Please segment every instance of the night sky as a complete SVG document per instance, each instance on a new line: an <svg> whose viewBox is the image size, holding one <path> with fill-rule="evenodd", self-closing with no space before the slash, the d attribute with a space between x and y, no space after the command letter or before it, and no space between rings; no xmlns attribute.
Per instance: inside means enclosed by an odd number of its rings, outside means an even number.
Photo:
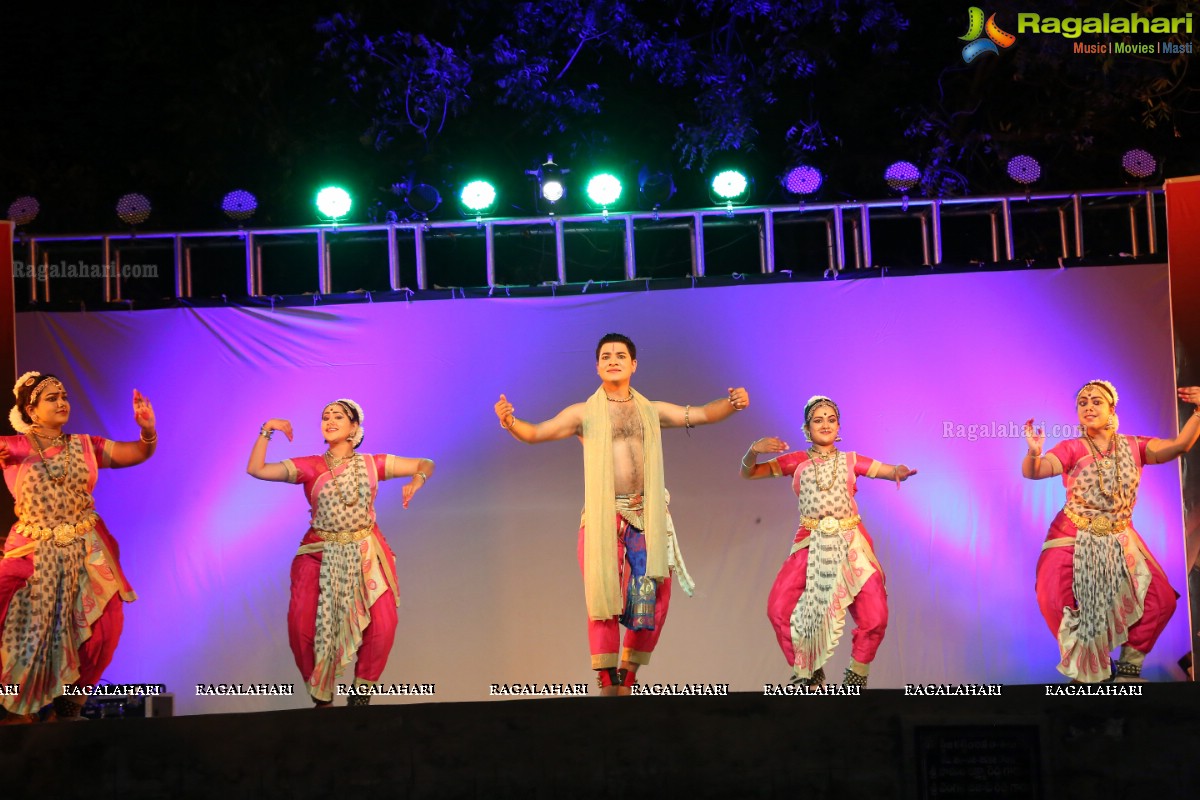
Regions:
<svg viewBox="0 0 1200 800"><path fill-rule="evenodd" d="M472 105L431 144L409 136L377 150L366 135L373 109L363 96L352 97L339 64L317 59L323 42L316 21L334 12L359 14L362 31L375 36L401 27L482 51L490 47L500 13L496 3L350 4L299 2L287 8L233 5L219 12L207 5L125 4L68 11L25 3L9 12L4 28L3 75L9 117L0 151L0 204L29 193L40 199L43 213L29 229L35 233L120 230L112 205L125 191L145 192L156 204L146 230L203 229L228 225L218 210L223 193L243 186L259 196L261 210L251 225L312 225L311 194L321 181L345 181L357 196L360 217L372 201L395 205L387 187L407 175L450 189L472 167L503 173L511 188L503 215L534 214L523 172L551 151L574 157L578 173L606 160L630 169L649 162L673 166L680 192L675 205L709 205L698 170L684 171L671 143L678 124L695 116L694 87L672 88L633 72L606 53L583 48L570 70L580 84L596 80L604 93L604 111L549 137L523 126L519 112L496 105L494 88L481 79L471 86ZM908 24L867 39L857 35L853 18L839 33L820 23L810 33L825 49L812 77L778 84L776 101L753 111L758 137L731 154L759 175L754 203L787 202L777 178L791 158L785 133L798 119L819 120L827 139L811 158L829 173L823 200L863 199L887 195L879 176L892 159L928 162L938 142L904 133L922 113L941 109L949 140L974 149L954 163L972 194L1010 190L1002 165L1019 151L1038 155L1046 170L1040 189L1122 185L1115 159L1130 145L1165 154L1165 176L1198 172L1197 114L1186 113L1147 129L1124 81L1136 70L1134 60L1062 55L1068 40L1024 36L1012 50L965 65L960 56L967 4L937 4L939 8L895 2ZM740 26L741 43L761 71L770 45L774 12ZM473 21L457 39L452 37L455 7L469 7ZM665 25L667 3L631 3L646 15ZM700 24L678 29L699 47L725 46L705 39ZM1000 20L1013 20L1019 3L995 3ZM1180 112L1195 111L1196 97L1175 95ZM1127 3L1090 3L1087 14L1108 6L1128 14ZM1082 4L1061 1L1041 6L1069 10ZM843 3L858 14L872 2ZM456 216L450 202L437 214Z"/></svg>

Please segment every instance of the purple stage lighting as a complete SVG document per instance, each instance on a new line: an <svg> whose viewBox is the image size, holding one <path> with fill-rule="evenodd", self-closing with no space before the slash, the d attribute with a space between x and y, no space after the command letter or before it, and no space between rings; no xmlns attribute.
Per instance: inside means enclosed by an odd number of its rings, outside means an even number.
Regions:
<svg viewBox="0 0 1200 800"><path fill-rule="evenodd" d="M903 161L896 161L885 170L884 179L889 188L898 192L907 192L919 184L921 177L920 169L911 162Z"/></svg>
<svg viewBox="0 0 1200 800"><path fill-rule="evenodd" d="M239 189L227 193L223 198L221 206L222 210L229 219L236 221L243 221L252 217L257 209L257 199L252 193Z"/></svg>
<svg viewBox="0 0 1200 800"><path fill-rule="evenodd" d="M1137 179L1145 179L1153 176L1158 171L1158 163L1156 158L1146 150L1135 148L1125 152L1122 157L1122 166L1128 175Z"/></svg>
<svg viewBox="0 0 1200 800"><path fill-rule="evenodd" d="M120 220L130 225L137 225L146 221L150 215L152 208L150 200L144 195L137 193L129 193L122 196L118 201L116 207L116 212Z"/></svg>
<svg viewBox="0 0 1200 800"><path fill-rule="evenodd" d="M783 177L781 181L783 187L788 193L799 196L809 195L818 191L822 184L824 177L822 172L817 168L806 165L797 165L789 170Z"/></svg>
<svg viewBox="0 0 1200 800"><path fill-rule="evenodd" d="M8 219L17 226L26 225L34 221L40 210L40 205L36 198L29 196L22 196L13 201L10 205L8 211Z"/></svg>
<svg viewBox="0 0 1200 800"><path fill-rule="evenodd" d="M1016 183L1027 186L1033 184L1041 178L1041 165L1034 157L1026 155L1018 155L1009 160L1006 170L1009 177Z"/></svg>

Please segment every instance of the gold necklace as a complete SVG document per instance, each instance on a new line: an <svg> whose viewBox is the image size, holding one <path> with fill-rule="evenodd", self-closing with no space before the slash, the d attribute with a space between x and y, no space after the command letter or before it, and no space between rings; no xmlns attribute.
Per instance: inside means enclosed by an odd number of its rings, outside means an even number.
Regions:
<svg viewBox="0 0 1200 800"><path fill-rule="evenodd" d="M1112 469L1113 465L1109 460L1115 451L1116 443L1116 436L1111 436L1107 452L1102 452L1089 434L1085 430L1085 435L1099 463L1099 469L1106 471Z"/></svg>
<svg viewBox="0 0 1200 800"><path fill-rule="evenodd" d="M1102 453L1089 435L1085 433L1085 439L1089 448L1098 467L1098 488L1102 495L1111 500L1117 494L1121 492L1122 486L1122 480L1116 453L1116 436L1111 437L1108 453ZM1113 470L1115 477L1115 485L1112 490L1106 489L1104 481L1105 472Z"/></svg>
<svg viewBox="0 0 1200 800"><path fill-rule="evenodd" d="M823 492L829 491L837 480L837 463L835 458L838 453L837 447L828 453L822 453L813 446L807 450L814 463L814 477L818 491ZM832 463L828 483L823 485L821 471L826 463Z"/></svg>
<svg viewBox="0 0 1200 800"><path fill-rule="evenodd" d="M57 435L53 437L42 437L36 430L41 427L38 425L33 425L31 432L36 438L46 438L48 443L46 447L65 446L67 438L67 436L61 432Z"/></svg>
<svg viewBox="0 0 1200 800"><path fill-rule="evenodd" d="M37 451L47 477L57 485L64 486L71 473L71 462L70 453L66 451L66 436L61 434L49 440L51 447L58 446L64 447L63 469L61 474L56 476L50 466L50 462L46 459L39 435L30 430L34 446Z"/></svg>
<svg viewBox="0 0 1200 800"><path fill-rule="evenodd" d="M326 451L324 457L333 482L338 492L339 497L344 506L351 507L356 506L359 500L357 472L358 461L354 458L358 455L354 454L346 458L339 458L332 456L331 452ZM342 479L343 475L354 472L354 494L351 500L347 501ZM345 462L350 462L341 475L334 475L333 470Z"/></svg>
<svg viewBox="0 0 1200 800"><path fill-rule="evenodd" d="M606 397L609 402L626 403L633 399L632 391L630 389L628 396L623 399L617 399L607 395L606 392Z"/></svg>

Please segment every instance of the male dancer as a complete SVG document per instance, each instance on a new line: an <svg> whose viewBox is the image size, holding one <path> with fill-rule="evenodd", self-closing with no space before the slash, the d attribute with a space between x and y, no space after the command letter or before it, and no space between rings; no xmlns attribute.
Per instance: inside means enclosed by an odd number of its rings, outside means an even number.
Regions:
<svg viewBox="0 0 1200 800"><path fill-rule="evenodd" d="M578 436L584 446L585 504L579 535L579 554L589 618L589 644L602 695L630 694L638 667L648 663L665 621L670 599L670 571L674 569L686 594L694 590L682 559L667 506L669 500L664 484L661 442L661 427L692 427L719 422L748 406L749 398L745 388L730 388L727 396L698 407L648 400L630 387L630 381L637 368L636 347L627 336L610 332L597 345L597 372L603 384L587 401L570 405L551 419L536 424L515 418L513 406L502 393L494 408L502 426L520 441L532 444ZM621 624L627 628L623 649L618 650Z"/></svg>

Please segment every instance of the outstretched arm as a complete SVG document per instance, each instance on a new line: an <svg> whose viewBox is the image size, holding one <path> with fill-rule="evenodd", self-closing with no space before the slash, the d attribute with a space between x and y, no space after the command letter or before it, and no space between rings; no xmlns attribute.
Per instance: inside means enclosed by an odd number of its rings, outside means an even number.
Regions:
<svg viewBox="0 0 1200 800"><path fill-rule="evenodd" d="M1146 461L1150 464L1160 464L1174 459L1189 451L1200 436L1200 387L1183 387L1178 390L1179 399L1184 402L1195 404L1196 408L1193 413L1187 420L1177 436L1172 439L1151 439L1146 446Z"/></svg>
<svg viewBox="0 0 1200 800"><path fill-rule="evenodd" d="M389 479L411 476L412 480L403 487L403 508L407 508L410 501L415 493L424 486L429 477L433 474L436 465L432 459L424 458L409 458L393 456L388 456L388 467L384 478Z"/></svg>
<svg viewBox="0 0 1200 800"><path fill-rule="evenodd" d="M287 469L281 462L265 463L267 444L274 431L281 431L285 434L289 441L293 441L293 431L290 421L279 419L272 419L264 423L254 443L247 468L248 474L261 480L281 482L287 481L288 477Z"/></svg>
<svg viewBox="0 0 1200 800"><path fill-rule="evenodd" d="M688 428L700 425L717 423L748 407L750 400L746 389L730 387L727 397L714 400L701 406L681 406L667 402L655 401L654 404L659 413L660 425L664 427L683 427Z"/></svg>
<svg viewBox="0 0 1200 800"><path fill-rule="evenodd" d="M890 480L895 480L898 489L900 483L917 474L917 469L911 469L904 464L892 465L880 462L880 466L874 477L877 479Z"/></svg>
<svg viewBox="0 0 1200 800"><path fill-rule="evenodd" d="M110 465L114 468L128 467L140 464L149 459L155 451L157 439L155 414L151 403L135 388L133 394L133 406L136 424L140 427L139 438L135 441L113 443L110 458Z"/></svg>
<svg viewBox="0 0 1200 800"><path fill-rule="evenodd" d="M742 458L740 466L740 476L745 479L752 480L773 477L776 473L771 467L769 463L757 463L758 454L787 452L788 444L777 437L764 437L754 441L746 453Z"/></svg>
<svg viewBox="0 0 1200 800"><path fill-rule="evenodd" d="M505 395L501 393L499 401L495 404L494 409L502 427L518 440L528 444L534 444L582 435L582 426L585 404L579 403L571 405L551 419L538 423L533 423L515 418L513 405L508 401Z"/></svg>
<svg viewBox="0 0 1200 800"><path fill-rule="evenodd" d="M1028 479L1038 480L1062 474L1062 466L1057 457L1051 453L1043 458L1042 453L1045 441L1045 429L1035 427L1033 417L1024 424L1024 434L1027 440L1028 450L1022 462L1022 476Z"/></svg>

